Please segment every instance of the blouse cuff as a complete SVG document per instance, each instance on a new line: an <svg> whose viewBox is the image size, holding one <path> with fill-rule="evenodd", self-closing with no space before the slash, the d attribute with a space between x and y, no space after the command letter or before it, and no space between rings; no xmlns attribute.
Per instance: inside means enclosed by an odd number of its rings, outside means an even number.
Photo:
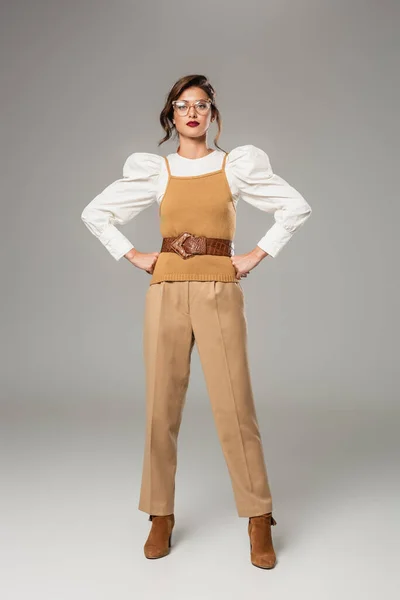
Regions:
<svg viewBox="0 0 400 600"><path fill-rule="evenodd" d="M265 236L259 241L257 245L271 256L275 258L286 244L287 244L293 235L294 234L287 230L281 225L279 223L275 223L267 232Z"/></svg>
<svg viewBox="0 0 400 600"><path fill-rule="evenodd" d="M102 243L114 258L114 259L118 261L130 250L135 247L114 225L108 225L99 237L100 242Z"/></svg>

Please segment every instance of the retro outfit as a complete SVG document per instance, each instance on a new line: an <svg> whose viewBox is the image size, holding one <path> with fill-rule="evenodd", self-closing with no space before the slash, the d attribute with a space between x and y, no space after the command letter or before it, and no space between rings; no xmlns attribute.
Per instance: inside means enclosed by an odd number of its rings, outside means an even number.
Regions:
<svg viewBox="0 0 400 600"><path fill-rule="evenodd" d="M273 172L267 154L253 145L236 147L227 154L219 150L199 159L187 159L174 152L166 157L148 153L133 153L125 162L123 177L110 185L90 202L82 212L82 219L89 229L104 245L115 259L119 260L134 246L115 226L125 224L154 202L158 203L162 243L146 295L144 323L143 347L146 370L146 432L139 509L152 515L169 515L174 512L175 477L177 464L177 441L189 379L191 354L196 341L218 434L230 476L238 515L248 517L272 512L272 501L255 408L249 369L247 345L247 326L243 291L231 260L234 250L237 201L241 198L263 211L273 213L275 222L257 245L274 258L311 213L311 208L299 192Z"/></svg>

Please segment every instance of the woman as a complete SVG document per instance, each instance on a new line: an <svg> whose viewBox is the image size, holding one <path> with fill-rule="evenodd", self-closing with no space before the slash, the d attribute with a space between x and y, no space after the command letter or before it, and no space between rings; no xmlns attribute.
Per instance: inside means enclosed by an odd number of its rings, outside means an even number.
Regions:
<svg viewBox="0 0 400 600"><path fill-rule="evenodd" d="M247 328L243 291L240 283L267 255L275 257L312 212L310 206L296 190L272 171L268 156L263 150L251 145L239 146L226 154L217 144L221 129L221 117L215 101L215 92L205 75L189 75L178 80L170 91L159 119L166 134L159 146L175 133L179 140L177 151L164 157L156 154L135 152L125 162L122 178L111 184L85 207L81 216L90 231L95 234L117 261L123 257L151 275L145 306L143 346L146 371L146 435L139 509L147 513L152 524L144 549L146 558L159 558L169 553L174 517L175 478L177 463L177 441L189 378L191 354L196 341L220 441L231 479L238 515L247 518L251 564L266 569L276 566L276 558L271 535L271 525L277 524L272 515L272 502L251 385L247 352ZM242 255L235 255L233 245L236 223L236 207L239 197L263 211L273 213L275 222L252 250ZM141 253L116 227L128 222L155 201L158 202L162 240L160 252ZM218 150L212 150L207 143L209 124L215 121L219 127L214 142Z"/></svg>

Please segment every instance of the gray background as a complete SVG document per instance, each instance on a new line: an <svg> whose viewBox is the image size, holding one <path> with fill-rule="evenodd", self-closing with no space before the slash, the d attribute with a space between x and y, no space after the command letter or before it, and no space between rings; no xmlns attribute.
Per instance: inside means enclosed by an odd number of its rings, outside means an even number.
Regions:
<svg viewBox="0 0 400 600"><path fill-rule="evenodd" d="M398 277L399 4L393 0L314 1L172 2L15 0L1 3L2 235L2 489L0 510L3 598L79 599L172 598L240 598L268 590L275 597L371 598L394 591L399 520L398 515L398 379L399 290ZM132 151L174 152L175 142L156 147L163 133L157 120L169 88L182 74L205 73L214 85L223 120L222 148L252 143L268 152L273 169L301 192L314 209L310 219L275 259L267 257L244 281L253 383L278 526L272 528L279 563L272 572L256 569L250 564L246 519L237 518L228 474L218 442L196 348L180 436L176 497L176 532L171 555L160 561L146 561L141 550L150 527L145 514L137 510L144 439L144 377L141 340L144 299L150 277L123 259L117 263L79 219L83 207L110 182L120 177L124 160ZM272 216L239 202L236 242L237 253L250 251L273 222ZM141 251L159 250L158 208L154 205L122 229Z"/></svg>

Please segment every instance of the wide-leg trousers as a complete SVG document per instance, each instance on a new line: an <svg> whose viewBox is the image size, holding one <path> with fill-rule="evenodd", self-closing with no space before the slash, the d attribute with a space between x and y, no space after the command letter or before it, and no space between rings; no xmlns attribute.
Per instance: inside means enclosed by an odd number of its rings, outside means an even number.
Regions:
<svg viewBox="0 0 400 600"><path fill-rule="evenodd" d="M156 515L166 515L174 512L175 480L177 465L177 441L189 380L191 355L195 341L197 347L218 435L231 480L238 515L244 517L254 516L272 511L272 501L250 379L247 343L247 322L243 290L239 282L201 281L187 281L165 281L150 285L146 293L144 316L143 345L146 379L146 428L139 510Z"/></svg>

